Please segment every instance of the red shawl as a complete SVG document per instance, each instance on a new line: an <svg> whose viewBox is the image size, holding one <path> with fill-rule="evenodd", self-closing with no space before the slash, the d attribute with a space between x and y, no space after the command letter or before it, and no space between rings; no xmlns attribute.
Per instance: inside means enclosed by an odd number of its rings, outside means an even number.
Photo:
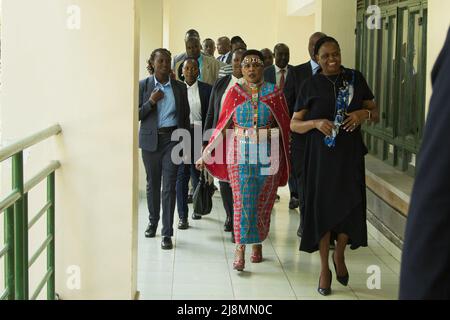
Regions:
<svg viewBox="0 0 450 320"><path fill-rule="evenodd" d="M225 159L227 154L225 133L221 135L222 131L227 128L238 106L251 99L251 96L240 87L238 83L230 89L225 99L216 129L210 140L208 145L205 149L205 152L210 153L212 161L208 161L205 166L209 173L221 181L230 182L228 174L227 165ZM281 144L283 152L280 153L280 165L284 160L285 164L278 167L282 170L280 180L280 186L285 186L288 181L291 168L290 161L290 119L287 105L285 97L282 91L276 86L274 92L266 96L260 98L260 101L269 107L277 123L280 130ZM216 156L215 150L219 150L222 148L221 156L225 158L218 160Z"/></svg>

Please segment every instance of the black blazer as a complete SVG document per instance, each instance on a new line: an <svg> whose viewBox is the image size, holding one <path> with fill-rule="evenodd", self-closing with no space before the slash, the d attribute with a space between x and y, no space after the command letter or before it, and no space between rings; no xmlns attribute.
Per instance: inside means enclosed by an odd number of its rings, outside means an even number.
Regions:
<svg viewBox="0 0 450 320"><path fill-rule="evenodd" d="M302 64L294 67L289 71L286 79L286 83L284 88L284 92L287 102L291 117L293 115L297 98L299 94L300 90L303 85L305 81L313 76L313 72L310 61L306 63Z"/></svg>
<svg viewBox="0 0 450 320"><path fill-rule="evenodd" d="M274 65L267 67L264 71L264 80L267 82L271 83L276 84L276 72L275 65ZM290 73L293 67L292 65L289 65L287 66L288 70L288 74L287 76L288 78ZM287 82L287 77L286 79Z"/></svg>
<svg viewBox="0 0 450 320"><path fill-rule="evenodd" d="M433 94L430 104L428 117L418 163L415 185L412 193L403 249L400 282L400 299L420 300L425 299L450 299L450 157L448 125L450 121L450 31L444 47L437 61L432 73L433 85Z"/></svg>
<svg viewBox="0 0 450 320"><path fill-rule="evenodd" d="M232 62L232 58L233 54L230 52L232 51L230 51L227 58L225 62L227 64L231 64ZM218 57L217 60L220 61L221 61L222 55Z"/></svg>
<svg viewBox="0 0 450 320"><path fill-rule="evenodd" d="M210 100L204 127L204 131L216 128L219 116L219 112L221 105L221 101L224 94L232 78L232 74L224 77L217 80L212 89Z"/></svg>
<svg viewBox="0 0 450 320"><path fill-rule="evenodd" d="M212 90L212 86L206 83L199 81L198 82L199 92L201 103L201 111L203 128L205 127L206 121L207 112L208 112L210 98Z"/></svg>
<svg viewBox="0 0 450 320"><path fill-rule="evenodd" d="M154 76L150 76L150 77L139 82L139 120L141 123L139 135L139 147L144 150L151 152L156 151L158 146L158 122L157 107L150 104L149 99L155 87L155 81ZM185 84L176 80L171 80L171 83L175 100L178 128L188 130L190 127L190 111L187 93L187 89Z"/></svg>

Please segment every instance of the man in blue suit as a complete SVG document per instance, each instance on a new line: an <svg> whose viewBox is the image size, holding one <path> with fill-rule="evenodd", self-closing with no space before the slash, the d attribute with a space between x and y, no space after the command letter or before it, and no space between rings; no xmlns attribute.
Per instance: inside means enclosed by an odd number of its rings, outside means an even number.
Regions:
<svg viewBox="0 0 450 320"><path fill-rule="evenodd" d="M413 300L450 300L450 157L450 151L448 147L450 115L450 31L444 47L432 71L433 89L433 95L431 99L428 116L418 163L416 178L411 200L407 223L403 250L400 283L400 299Z"/></svg>
<svg viewBox="0 0 450 320"><path fill-rule="evenodd" d="M198 185L200 172L195 167L195 160L201 157L201 151L203 139L203 130L208 109L212 86L198 80L199 74L199 65L197 59L189 57L183 62L182 69L182 77L187 88L190 111L191 156L185 163L180 165L178 171L176 191L177 195L177 204L179 219L178 229L183 230L188 229L188 187L189 179L192 178L192 183L194 190ZM196 220L201 219L201 216L193 212L192 219Z"/></svg>
<svg viewBox="0 0 450 320"><path fill-rule="evenodd" d="M264 81L276 84L282 91L285 87L287 78L293 66L289 65L290 57L290 49L286 44L280 43L275 46L274 51L275 60L275 64L266 68L264 72ZM289 209L296 209L299 205L299 200L297 183L294 175L291 175L289 182L289 186L291 197L289 204ZM277 200L279 200L279 196L277 194Z"/></svg>
<svg viewBox="0 0 450 320"><path fill-rule="evenodd" d="M178 165L176 165L171 157L173 148L180 142L172 140L172 133L178 129L188 130L190 126L189 116L190 112L186 87L183 83L170 79L171 67L171 53L165 49L156 49L151 55L150 62L154 71L154 75L140 82L139 91L139 119L141 123L139 137L139 145L142 150L142 155L147 177L147 198L150 222L145 233L146 237L151 238L155 237L160 218L161 196L161 182L163 183L162 198L162 249L169 250L173 248L171 237L173 236L173 222L176 199L176 194L175 190Z"/></svg>

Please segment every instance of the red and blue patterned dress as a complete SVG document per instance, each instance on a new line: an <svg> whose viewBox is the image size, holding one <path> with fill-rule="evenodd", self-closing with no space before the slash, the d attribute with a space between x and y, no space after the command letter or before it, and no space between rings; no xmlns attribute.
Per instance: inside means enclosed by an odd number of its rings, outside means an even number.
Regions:
<svg viewBox="0 0 450 320"><path fill-rule="evenodd" d="M290 169L289 156L289 143L290 121L288 111L283 93L274 84L264 83L257 95L257 100L249 94L238 84L231 89L225 100L216 130L205 150L210 151L214 159L216 148L224 148L223 153L226 157L227 161L217 161L205 165L209 172L218 179L230 182L233 191L234 209L234 227L235 243L240 244L255 244L263 242L267 238L270 227L270 216L273 208L278 187L286 184ZM226 138L222 143L217 143L218 137L225 129L232 129L234 134L231 138ZM256 135L256 131L265 133ZM254 130L256 126L259 130Z"/></svg>

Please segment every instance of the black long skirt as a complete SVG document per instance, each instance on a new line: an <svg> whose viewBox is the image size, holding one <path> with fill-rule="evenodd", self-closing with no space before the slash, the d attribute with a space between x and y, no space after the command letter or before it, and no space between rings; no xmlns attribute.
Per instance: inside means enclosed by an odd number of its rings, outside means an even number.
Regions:
<svg viewBox="0 0 450 320"><path fill-rule="evenodd" d="M364 158L368 151L363 142L361 132L358 130L352 133L341 132L336 139L336 147L328 148L324 142L324 135L315 129L307 134L303 168L302 183L304 187L304 210L303 233L299 250L311 253L318 250L320 240L326 233L331 232L332 238L336 238L338 234L345 234L349 236L349 245L354 249L367 246L366 201L365 167Z"/></svg>

